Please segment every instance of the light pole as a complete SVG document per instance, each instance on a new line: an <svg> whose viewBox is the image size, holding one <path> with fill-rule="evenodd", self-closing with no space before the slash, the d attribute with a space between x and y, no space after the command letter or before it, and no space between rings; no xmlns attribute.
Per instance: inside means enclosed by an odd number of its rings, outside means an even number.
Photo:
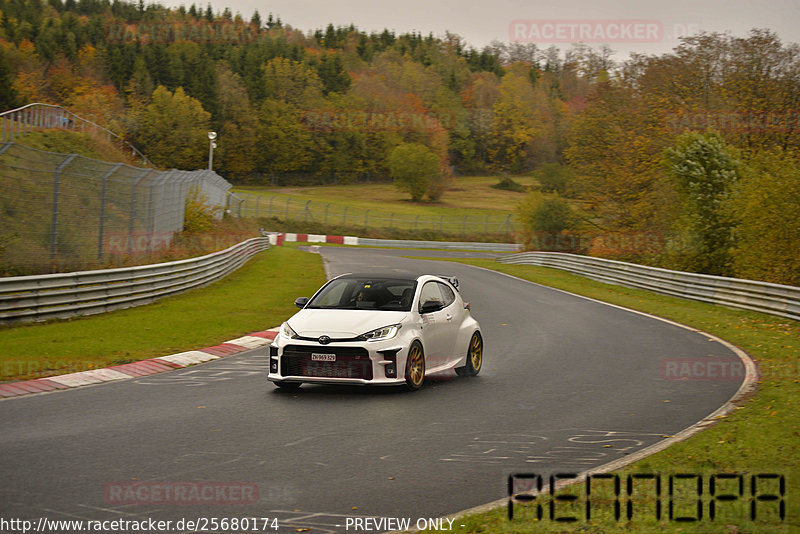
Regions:
<svg viewBox="0 0 800 534"><path fill-rule="evenodd" d="M209 145L209 158L208 169L213 171L213 150L216 146L215 140L217 137L217 133L213 131L208 131Z"/></svg>

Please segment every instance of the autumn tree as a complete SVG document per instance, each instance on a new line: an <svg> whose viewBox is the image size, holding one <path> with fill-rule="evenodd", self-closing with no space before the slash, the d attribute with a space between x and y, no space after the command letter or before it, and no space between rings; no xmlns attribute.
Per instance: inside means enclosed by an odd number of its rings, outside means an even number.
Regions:
<svg viewBox="0 0 800 534"><path fill-rule="evenodd" d="M397 146L389 155L388 162L390 173L394 180L396 186L402 191L409 193L413 201L420 201L428 190L430 183L440 175L439 159L427 146L417 143L404 143Z"/></svg>
<svg viewBox="0 0 800 534"><path fill-rule="evenodd" d="M225 61L217 64L217 92L219 99L220 121L221 125L218 139L220 166L223 173L228 176L238 178L245 177L255 170L258 158L258 150L257 143L259 131L258 117L252 108L247 92L240 76L233 72Z"/></svg>
<svg viewBox="0 0 800 534"><path fill-rule="evenodd" d="M293 105L289 103L271 99L266 99L261 106L258 117L259 121L257 142L258 168L272 176L304 170L313 160L313 141L311 133L304 123L304 112Z"/></svg>
<svg viewBox="0 0 800 534"><path fill-rule="evenodd" d="M154 90L151 101L142 114L140 127L135 140L146 149L147 156L159 166L190 170L205 167L208 148L209 113L205 111L199 101L189 96L179 87L173 93L161 85Z"/></svg>
<svg viewBox="0 0 800 534"><path fill-rule="evenodd" d="M741 179L734 186L732 195L724 201L725 210L729 218L735 222L735 242L732 253L734 275L741 277L800 287L800 157L782 149L774 149L756 154L743 171Z"/></svg>
<svg viewBox="0 0 800 534"><path fill-rule="evenodd" d="M542 104L536 97L528 72L528 68L525 64L517 63L502 78L499 96L493 107L492 134L489 151L493 162L498 169L509 172L518 172L524 169L526 161L526 148L538 134L541 125L536 118L537 107Z"/></svg>
<svg viewBox="0 0 800 534"><path fill-rule="evenodd" d="M688 242L684 244L686 269L707 274L726 275L731 273L731 249L733 242L733 221L724 209L724 204L739 177L741 164L737 151L724 143L719 134L706 134L688 133L678 137L674 146L664 150L664 164L678 191L682 202L683 213L678 222L681 233Z"/></svg>
<svg viewBox="0 0 800 534"><path fill-rule="evenodd" d="M297 105L313 106L319 104L321 100L323 85L316 71L309 66L301 62L279 57L271 60L262 67L266 93L269 98Z"/></svg>

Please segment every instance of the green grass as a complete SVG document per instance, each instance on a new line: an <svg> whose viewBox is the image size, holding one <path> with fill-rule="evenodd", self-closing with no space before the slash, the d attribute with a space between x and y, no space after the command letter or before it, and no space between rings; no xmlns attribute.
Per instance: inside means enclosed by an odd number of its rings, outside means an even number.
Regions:
<svg viewBox="0 0 800 534"><path fill-rule="evenodd" d="M35 149L62 154L71 154L75 153L85 157L107 161L127 163L136 166L142 166L141 160L130 156L128 150L122 150L112 143L104 139L101 134L95 135L65 130L53 129L28 133L24 136L16 139L15 142Z"/></svg>
<svg viewBox="0 0 800 534"><path fill-rule="evenodd" d="M458 522L468 526L458 532L488 533L571 532L800 532L800 433L800 322L758 313L731 309L593 281L558 270L534 266L506 265L487 260L457 260L460 262L496 270L524 279L670 319L718 336L745 350L757 361L762 375L757 393L713 426L686 440L617 472L623 478L630 473L661 473L664 484L671 473L703 473L706 477L704 481L704 520L693 525L652 519L654 502L648 502L650 514L642 514L641 519L615 521L610 512L611 500L606 501L605 509L589 522L582 519L572 525L549 520L545 506L545 519L537 522L531 505L524 506L512 523L508 521L505 507L486 513L471 516ZM754 522L747 519L750 475L760 473L777 473L786 476L786 521L779 521L775 503L759 502L759 516L767 520ZM728 506L713 523L708 518L708 476L722 472L745 474L745 498ZM691 515L693 500L681 500L683 515ZM683 499L695 498L694 493L682 490L675 494ZM584 485L580 484L569 490L580 496L584 494ZM667 518L666 485L661 503ZM564 508L564 515L574 515L575 509ZM605 490L606 499L614 494ZM600 502L601 494L591 501ZM778 489L774 484L765 489Z"/></svg>
<svg viewBox="0 0 800 534"><path fill-rule="evenodd" d="M299 296L309 296L324 283L324 275L319 256L284 247L273 247L267 251L260 253L235 272L214 284L148 305L85 318L0 329L0 380L17 380L73 372L155 357L214 345L245 334L278 326L295 311L294 299Z"/></svg>
<svg viewBox="0 0 800 534"><path fill-rule="evenodd" d="M514 231L516 206L525 195L518 192L500 190L490 187L498 181L493 177L464 177L455 179L451 187L438 202L414 202L390 183L328 186L270 188L258 187L238 187L233 190L247 201L242 215L251 216L272 217L299 223L316 223L324 225L366 229L396 229L420 232L431 231L448 236L507 233ZM523 185L532 187L537 184L532 177L522 177L517 180Z"/></svg>
<svg viewBox="0 0 800 534"><path fill-rule="evenodd" d="M286 198L290 196L294 199L340 207L348 206L362 210L371 209L394 213L405 216L413 216L417 215L434 217L442 214L454 216L467 215L474 210L488 213L507 214L513 211L523 195L517 192L496 189L491 187L497 183L497 177L460 177L455 179L450 189L444 194L439 202L413 202L408 198L408 194L400 191L391 183L272 188L236 186L233 191L261 195L267 199L274 196L274 210L279 210L281 198L285 206ZM531 187L539 183L533 177L515 177L521 185Z"/></svg>

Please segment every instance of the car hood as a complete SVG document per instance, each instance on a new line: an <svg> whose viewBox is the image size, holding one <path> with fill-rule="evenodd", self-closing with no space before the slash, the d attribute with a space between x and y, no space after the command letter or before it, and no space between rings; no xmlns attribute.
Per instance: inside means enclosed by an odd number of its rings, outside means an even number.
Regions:
<svg viewBox="0 0 800 534"><path fill-rule="evenodd" d="M316 337L325 335L336 338L357 336L378 328L403 322L409 314L408 312L396 311L347 310L303 309L287 321L292 329L299 335L303 337Z"/></svg>

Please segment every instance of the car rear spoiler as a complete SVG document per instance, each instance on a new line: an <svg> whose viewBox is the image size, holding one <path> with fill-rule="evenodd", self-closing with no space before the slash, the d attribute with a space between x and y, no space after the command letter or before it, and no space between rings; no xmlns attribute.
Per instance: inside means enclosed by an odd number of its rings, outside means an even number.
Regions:
<svg viewBox="0 0 800 534"><path fill-rule="evenodd" d="M452 275L435 275L440 278L445 280L450 283L453 287L460 291L458 278Z"/></svg>

